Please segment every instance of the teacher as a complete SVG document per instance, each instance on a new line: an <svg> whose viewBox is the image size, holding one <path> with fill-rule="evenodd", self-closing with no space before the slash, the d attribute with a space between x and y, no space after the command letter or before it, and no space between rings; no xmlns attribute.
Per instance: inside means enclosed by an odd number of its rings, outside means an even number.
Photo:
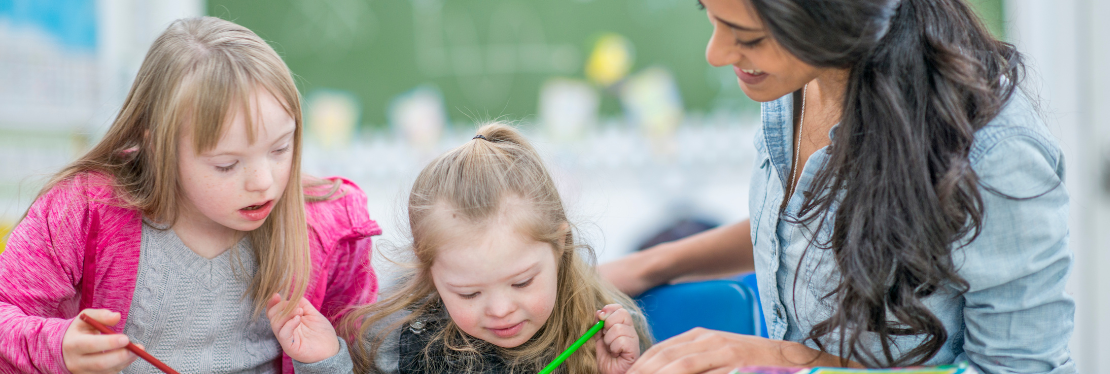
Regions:
<svg viewBox="0 0 1110 374"><path fill-rule="evenodd" d="M630 295L684 278L755 269L770 340L698 328L655 345L636 362L629 373L725 373L745 365L882 367L945 364L966 361L985 373L1075 373L1067 344L1073 330L1074 302L1064 291L1073 260L1068 245L1068 196L1063 185L1063 154L1020 86L1025 66L1013 46L993 39L964 0L700 0L714 29L705 54L710 65L733 67L747 96L762 103L762 126L754 138L756 153L749 198L750 219L637 253L601 267L604 276Z"/></svg>

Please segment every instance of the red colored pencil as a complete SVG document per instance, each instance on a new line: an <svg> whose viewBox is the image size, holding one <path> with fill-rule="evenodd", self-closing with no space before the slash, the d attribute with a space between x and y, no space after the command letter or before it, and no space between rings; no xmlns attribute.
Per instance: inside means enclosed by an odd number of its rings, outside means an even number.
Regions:
<svg viewBox="0 0 1110 374"><path fill-rule="evenodd" d="M181 374L179 373L134 344L129 342L126 348L147 361L165 373L170 374ZM80 314L79 318L83 321L91 325L104 334L117 334L112 329L84 314Z"/></svg>

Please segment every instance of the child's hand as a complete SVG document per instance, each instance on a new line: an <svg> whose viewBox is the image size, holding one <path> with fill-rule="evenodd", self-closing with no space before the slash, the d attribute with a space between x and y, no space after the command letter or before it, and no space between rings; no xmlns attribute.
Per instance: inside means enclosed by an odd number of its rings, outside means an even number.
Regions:
<svg viewBox="0 0 1110 374"><path fill-rule="evenodd" d="M295 360L304 363L314 363L331 357L339 352L339 344L337 335L329 320L318 311L304 298L299 299L297 306L293 313L283 318L280 317L280 312L289 301L283 300L280 295L274 294L268 302L267 316L270 320L272 329L285 353Z"/></svg>
<svg viewBox="0 0 1110 374"><path fill-rule="evenodd" d="M75 318L63 335L62 344L63 359L67 369L73 373L119 373L139 357L135 354L124 348L129 342L128 336L121 334L104 335L90 324ZM103 309L85 309L82 313L108 326L115 326L122 316L118 313Z"/></svg>
<svg viewBox="0 0 1110 374"><path fill-rule="evenodd" d="M629 369L640 354L639 338L633 324L631 314L619 304L610 304L598 312L599 319L605 320L605 326L602 331L601 338L597 340L596 349L599 370L601 374L623 374Z"/></svg>

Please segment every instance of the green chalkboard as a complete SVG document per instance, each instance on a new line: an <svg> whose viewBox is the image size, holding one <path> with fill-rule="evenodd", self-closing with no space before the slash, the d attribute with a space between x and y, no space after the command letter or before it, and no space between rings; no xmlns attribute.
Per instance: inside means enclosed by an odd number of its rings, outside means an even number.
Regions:
<svg viewBox="0 0 1110 374"><path fill-rule="evenodd" d="M704 60L704 48L712 28L693 0L392 0L374 1L350 0L208 0L207 14L238 22L272 43L296 75L303 93L310 94L317 89L335 89L354 93L362 107L362 125L377 126L387 122L386 113L392 98L422 85L432 85L442 91L448 115L454 119L505 117L514 120L535 118L540 85L549 78L562 77L585 80L584 65L598 38L611 32L622 36L632 44L634 53L633 73L650 66L665 66L674 76L688 111L704 111L757 106L743 98L730 69L711 68ZM601 94L601 114L619 114L620 107L613 94Z"/></svg>
<svg viewBox="0 0 1110 374"><path fill-rule="evenodd" d="M397 96L421 86L435 87L442 93L448 116L455 120L502 118L527 121L536 115L540 87L548 78L559 77L585 80L584 67L598 37L612 33L622 36L634 47L633 73L654 66L663 66L673 74L687 112L754 111L759 107L742 95L730 68L711 68L704 60L704 49L712 28L693 0L207 0L207 14L241 23L272 43L296 75L302 92L309 95L318 90L337 90L351 93L361 107L361 125L373 127L386 125L389 103ZM996 35L1002 35L1002 0L971 0ZM620 105L613 94L602 91L600 109L602 116L620 113Z"/></svg>

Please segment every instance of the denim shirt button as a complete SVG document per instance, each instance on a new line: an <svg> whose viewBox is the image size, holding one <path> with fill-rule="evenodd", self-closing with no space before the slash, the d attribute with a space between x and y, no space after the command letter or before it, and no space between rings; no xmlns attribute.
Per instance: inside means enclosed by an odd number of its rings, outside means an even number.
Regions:
<svg viewBox="0 0 1110 374"><path fill-rule="evenodd" d="M783 318L783 314L781 306L777 305L774 307L774 311L777 318L781 319Z"/></svg>

